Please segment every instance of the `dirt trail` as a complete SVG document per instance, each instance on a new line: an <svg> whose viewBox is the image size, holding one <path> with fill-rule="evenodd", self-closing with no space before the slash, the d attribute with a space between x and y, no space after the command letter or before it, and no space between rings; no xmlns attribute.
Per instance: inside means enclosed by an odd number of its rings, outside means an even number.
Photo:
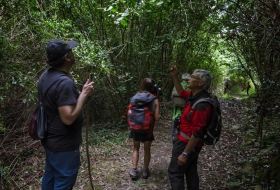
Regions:
<svg viewBox="0 0 280 190"><path fill-rule="evenodd" d="M167 170L170 160L172 147L171 136L171 105L166 103L163 107L166 112L162 114L162 118L155 127L154 135L156 140L152 143L152 153L150 167L151 177L144 181L139 175L139 180L133 181L130 179L128 173L132 166L131 153L132 153L133 145L131 140L126 140L125 146L115 146L113 156L104 156L97 147L92 149L91 151L95 152L95 157L92 158L92 162L96 165L92 166L99 169L94 169L93 174L94 182L96 189L113 190L153 190L157 189L164 190L169 190L170 188ZM240 122L242 117L243 105L237 101L228 101L220 100L223 113L224 130L221 139L214 148L208 146L203 148L200 154L199 160L199 164L200 189L205 190L211 189L218 190L231 189L226 185L233 171L230 167L230 164L236 162L237 158L236 153L236 147L239 147L241 143L238 132L233 129L241 126ZM83 167L82 168L74 189L90 189L89 186L86 174L87 169ZM143 160L143 147L141 144L140 155L140 160L137 168L142 172ZM86 166L84 162L82 166Z"/></svg>

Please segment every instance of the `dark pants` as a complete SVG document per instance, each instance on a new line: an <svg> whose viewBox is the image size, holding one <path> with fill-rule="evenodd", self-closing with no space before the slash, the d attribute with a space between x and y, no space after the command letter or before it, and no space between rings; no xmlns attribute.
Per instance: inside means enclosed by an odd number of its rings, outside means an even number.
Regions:
<svg viewBox="0 0 280 190"><path fill-rule="evenodd" d="M54 153L45 149L46 155L46 160L45 171L42 182L42 190L71 190L75 184L80 164L80 154L79 147L78 149L71 151Z"/></svg>
<svg viewBox="0 0 280 190"><path fill-rule="evenodd" d="M188 157L187 162L185 165L181 166L178 165L178 159L179 155L183 152L187 144L181 141L177 138L173 141L172 157L168 170L168 172L169 178L172 190L183 190L185 189L184 184L184 176L186 177L186 181L188 190L199 190L199 179L197 169L197 162L199 153L201 149L202 148L197 148L192 152L190 153Z"/></svg>

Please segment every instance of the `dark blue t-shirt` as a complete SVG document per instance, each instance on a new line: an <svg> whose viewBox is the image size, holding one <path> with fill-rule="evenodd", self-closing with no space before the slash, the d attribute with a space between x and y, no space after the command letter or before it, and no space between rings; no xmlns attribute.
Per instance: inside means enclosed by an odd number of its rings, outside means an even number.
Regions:
<svg viewBox="0 0 280 190"><path fill-rule="evenodd" d="M78 148L82 142L82 137L81 135L84 117L83 110L80 114L76 120L70 125L65 125L62 121L59 114L58 107L69 105L75 105L79 96L79 93L73 81L67 73L56 69L50 68L44 72L41 76L39 80L39 91L41 98L45 93L45 98L42 100L49 122L47 137L41 141L43 146L47 149L53 152L61 152L74 150Z"/></svg>

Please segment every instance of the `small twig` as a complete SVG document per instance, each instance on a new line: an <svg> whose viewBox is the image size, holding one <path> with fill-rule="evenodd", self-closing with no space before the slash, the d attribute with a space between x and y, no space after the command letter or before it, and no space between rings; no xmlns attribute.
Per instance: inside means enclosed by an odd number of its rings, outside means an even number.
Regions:
<svg viewBox="0 0 280 190"><path fill-rule="evenodd" d="M0 145L1 148L3 144L9 136L10 134L14 134L12 132L15 128L17 124L23 116L25 113L26 112L22 112L21 116L19 117L18 118L14 125L13 126L8 133L7 137L6 135L5 137L2 141Z"/></svg>
<svg viewBox="0 0 280 190"><path fill-rule="evenodd" d="M28 185L29 184L33 182L34 182L34 178L36 180L40 174L41 173L37 173L37 174L33 176L30 180L26 181L26 184L24 186L18 187L17 185L18 189L22 189Z"/></svg>
<svg viewBox="0 0 280 190"><path fill-rule="evenodd" d="M9 168L10 166L10 170L8 175L10 175L11 171L12 172L16 165L17 161L15 163L11 169L11 167L12 165L19 155L19 153L14 159L10 165Z"/></svg>
<svg viewBox="0 0 280 190"><path fill-rule="evenodd" d="M16 182L14 181L15 180L10 177L10 178L13 182L15 186L16 185L19 190L20 188Z"/></svg>
<svg viewBox="0 0 280 190"><path fill-rule="evenodd" d="M116 59L121 53L126 46L125 44L124 46L115 58L112 59Z"/></svg>

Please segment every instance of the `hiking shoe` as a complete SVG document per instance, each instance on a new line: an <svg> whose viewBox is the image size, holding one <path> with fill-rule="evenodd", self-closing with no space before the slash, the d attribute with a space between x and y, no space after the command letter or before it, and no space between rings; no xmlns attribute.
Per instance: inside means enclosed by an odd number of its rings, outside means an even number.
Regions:
<svg viewBox="0 0 280 190"><path fill-rule="evenodd" d="M138 170L133 168L132 168L129 173L130 176L132 180L136 180L137 178L137 174Z"/></svg>
<svg viewBox="0 0 280 190"><path fill-rule="evenodd" d="M142 175L143 180L144 179L148 179L148 178L150 175L149 169L144 169Z"/></svg>

